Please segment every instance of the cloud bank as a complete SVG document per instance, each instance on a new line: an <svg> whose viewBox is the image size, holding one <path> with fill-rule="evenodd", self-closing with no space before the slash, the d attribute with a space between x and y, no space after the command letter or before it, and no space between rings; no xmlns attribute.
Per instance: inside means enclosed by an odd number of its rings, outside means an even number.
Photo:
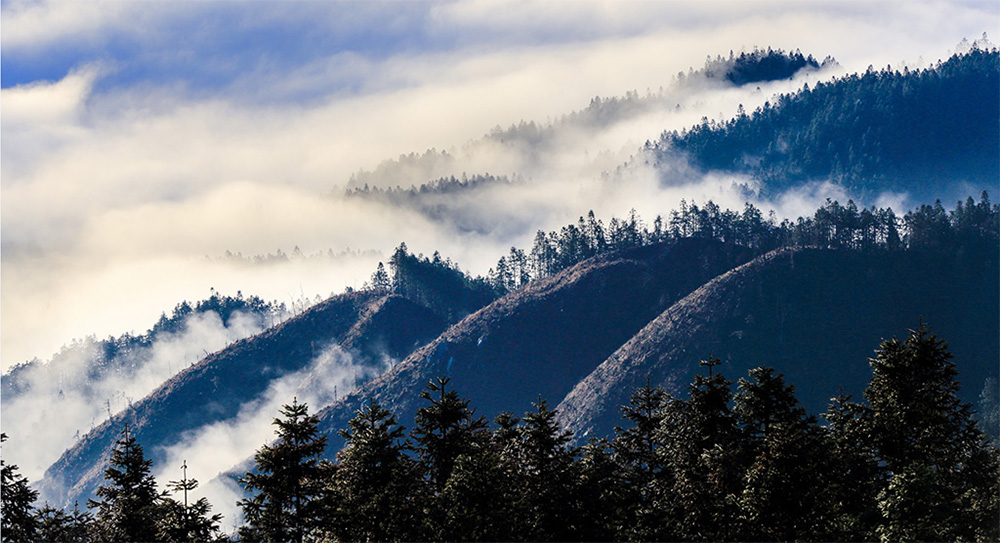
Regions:
<svg viewBox="0 0 1000 543"><path fill-rule="evenodd" d="M3 396L4 430L12 438L4 447L5 459L18 465L24 475L32 479L40 478L46 468L80 437L155 389L172 376L206 356L236 341L261 331L266 324L261 317L234 312L226 326L214 310L202 313L194 313L185 318L179 332L160 334L150 346L122 351L102 364L94 364L104 356L96 342L85 340L62 352L49 363L33 365L18 376L18 391L8 392Z"/></svg>
<svg viewBox="0 0 1000 543"><path fill-rule="evenodd" d="M237 501L246 497L245 492L228 475L233 468L252 458L260 447L276 439L273 419L281 417L281 408L294 400L308 405L311 414L353 389L357 383L369 380L393 362L388 360L380 367L355 363L351 355L335 344L317 356L308 367L289 375L274 380L262 397L249 400L234 419L208 425L181 437L176 444L166 451L166 459L160 466L154 466L154 476L161 485L180 478L179 468L185 461L189 467L189 475L202 483L190 499L207 498L214 510L224 515L223 530L229 530L233 523L242 524L241 512L236 505Z"/></svg>

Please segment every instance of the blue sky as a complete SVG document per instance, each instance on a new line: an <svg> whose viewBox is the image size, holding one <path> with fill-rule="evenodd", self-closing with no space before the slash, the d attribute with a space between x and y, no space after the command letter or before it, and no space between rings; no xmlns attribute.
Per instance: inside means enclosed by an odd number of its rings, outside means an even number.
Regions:
<svg viewBox="0 0 1000 543"><path fill-rule="evenodd" d="M182 89L195 95L216 94L239 95L245 93L259 100L307 100L341 90L360 91L367 82L363 77L332 79L333 85L317 85L288 90L249 92L235 88L249 73L272 79L314 70L336 57L355 56L374 63L391 57L462 51L472 54L633 37L671 31L710 31L755 16L772 18L791 13L869 18L905 11L950 12L957 7L997 18L996 2L915 3L923 8L900 10L904 2L689 2L642 0L619 2L584 1L500 2L478 0L459 2L349 0L337 2L125 1L55 2L29 0L2 1L4 27L0 81L4 89L37 81L53 81L82 66L99 64L106 68L94 91L141 85ZM748 44L719 43L720 53ZM952 30L941 20L941 35Z"/></svg>

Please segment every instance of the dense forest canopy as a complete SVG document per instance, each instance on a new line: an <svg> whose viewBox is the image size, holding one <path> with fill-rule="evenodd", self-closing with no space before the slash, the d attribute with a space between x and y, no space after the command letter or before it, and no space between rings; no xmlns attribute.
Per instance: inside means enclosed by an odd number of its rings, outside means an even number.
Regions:
<svg viewBox="0 0 1000 543"><path fill-rule="evenodd" d="M758 367L735 383L715 369L720 360L709 357L682 397L650 384L635 390L612 440L592 440L581 449L570 445L571 434L560 429L554 412L542 397L521 418L503 412L490 424L442 378L429 382L410 431L373 399L363 404L341 434L347 443L332 462L321 459L327 444L307 406L293 399L275 420L277 440L258 449L255 468L239 479L248 494L239 503L245 516L238 538L247 541L446 541L463 540L550 541L751 540L755 541L904 540L996 540L1000 535L996 514L1000 503L1000 451L977 426L970 406L959 401L955 366L946 344L923 325L904 338L883 341L870 361L872 376L861 403L843 395L831 399L822 421L800 406L793 386L772 368ZM150 462L126 425L113 453L97 498L87 504L95 513L61 512L48 506L34 510L35 496L15 466L4 465L3 516L5 541L15 533L26 540L55 541L92 537L108 541L204 541L221 539L220 520L204 497L192 504L157 490ZM176 493L198 487L186 474L168 486Z"/></svg>
<svg viewBox="0 0 1000 543"><path fill-rule="evenodd" d="M680 207L648 224L633 210L624 218L613 217L606 224L591 212L576 222L550 232L538 231L530 249L511 248L484 277L473 277L449 259L443 260L437 252L432 258L410 255L404 243L394 253L389 274L381 263L365 288L384 288L439 308L445 307L438 298L449 292L456 305L444 310L452 317L473 311L500 296L523 286L533 280L550 276L596 255L687 238L713 239L753 249L761 254L781 247L810 246L864 251L913 249L922 250L952 250L973 245L979 247L997 243L1000 238L1000 205L992 203L984 191L977 201L970 196L948 212L940 201L920 206L899 217L889 208L859 208L852 200L844 204L829 200L810 217L778 220L748 202L742 211L724 210L710 200L702 206L682 200Z"/></svg>
<svg viewBox="0 0 1000 543"><path fill-rule="evenodd" d="M750 53L742 52L736 57L731 50L728 60L720 56L706 61L703 71L710 78L721 77L736 85L782 80L791 78L801 70L806 68L817 69L837 64L831 57L827 57L821 64L811 55L805 56L798 50L787 53L781 49L775 50L768 48L764 50L755 47Z"/></svg>
<svg viewBox="0 0 1000 543"><path fill-rule="evenodd" d="M685 154L697 168L750 174L763 181L765 194L775 194L806 179L833 179L861 195L874 195L887 189L934 197L935 182L946 181L952 186L961 181L992 188L1000 177L1000 125L994 121L1000 117L1000 54L997 49L974 46L967 52L920 70L869 67L864 74L853 74L777 97L751 113L742 113L727 122L707 121L681 132L669 132L647 147L655 160L666 161Z"/></svg>

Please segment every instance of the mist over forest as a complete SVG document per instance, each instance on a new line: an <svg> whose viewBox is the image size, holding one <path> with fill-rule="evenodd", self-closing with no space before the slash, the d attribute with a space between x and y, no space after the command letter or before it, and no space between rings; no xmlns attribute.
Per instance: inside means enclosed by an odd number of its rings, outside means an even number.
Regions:
<svg viewBox="0 0 1000 543"><path fill-rule="evenodd" d="M645 382L675 400L695 389L698 361L714 359L730 379L767 364L789 379L809 414L825 414L834 384L860 399L872 374L865 362L886 339L927 325L948 342L962 388L953 394L994 454L998 431L996 271L1000 218L1000 73L1000 11L988 3L794 4L649 2L629 11L611 2L525 3L512 10L491 2L227 4L111 3L100 7L17 1L3 4L0 198L0 354L5 478L14 465L40 499L66 513L99 496L115 447L141 445L161 491L183 462L201 483L192 493L223 515L212 533L258 537L242 481L262 445L274 441L273 420L292 403L308 405L328 448L315 458L349 466L342 430L374 399L410 428L426 384L446 375L497 429L476 447L500 447L503 412L523 413L536 399L554 407L552 421L565 431L567 462L632 462L616 450L622 408ZM572 539L698 538L688 524L666 533L625 511L633 527L597 528L574 516ZM752 533L737 520L722 539L900 534L844 511L837 530ZM443 475L412 466L432 488L420 495L445 499ZM461 531L455 532L385 532L385 537L447 539ZM895 474L879 471L870 488L889 488ZM995 495L962 509L991 512ZM318 531L329 540L374 533ZM865 410L840 414L869 425ZM851 338L829 346L820 340L839 333ZM992 534L989 522L962 536ZM831 431L807 416L810 433ZM607 438L607 449L586 445L589 438ZM509 537L558 537L547 531Z"/></svg>

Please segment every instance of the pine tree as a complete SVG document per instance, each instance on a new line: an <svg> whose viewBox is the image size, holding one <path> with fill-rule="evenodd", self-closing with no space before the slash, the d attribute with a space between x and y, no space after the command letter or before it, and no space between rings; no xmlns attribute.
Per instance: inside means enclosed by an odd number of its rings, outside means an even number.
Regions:
<svg viewBox="0 0 1000 543"><path fill-rule="evenodd" d="M461 499L458 485L453 485L450 493L446 497L442 494L460 458L464 458L466 463L481 463L489 460L482 457L488 442L485 418L474 418L474 411L468 408L469 401L461 399L456 391L447 389L450 378L440 377L430 382L419 397L431 403L418 409L415 418L415 425L411 434L416 446L418 464L429 487L426 491L429 501L426 519L431 534L438 539L450 540L464 536L463 532L454 532L455 524L447 521L450 513L447 508L460 505L455 501ZM481 466L486 470L490 466ZM456 518L463 515L451 515Z"/></svg>
<svg viewBox="0 0 1000 543"><path fill-rule="evenodd" d="M175 494L183 493L183 502L172 499L167 499L159 522L161 539L169 541L188 542L220 541L219 524L222 518L221 514L210 515L211 506L204 496L193 503L189 503L188 492L195 490L199 485L196 479L187 477L187 465L186 460L182 467L183 477L178 481L170 481L166 487Z"/></svg>
<svg viewBox="0 0 1000 543"><path fill-rule="evenodd" d="M265 445L255 453L256 471L247 472L240 480L247 492L255 493L250 497L239 501L247 524L239 530L241 539L251 541L288 542L301 542L315 525L323 486L323 469L319 461L326 445L326 436L318 436L318 419L308 414L308 406L293 399L293 403L284 405L280 412L282 417L273 420L278 438L274 445Z"/></svg>
<svg viewBox="0 0 1000 543"><path fill-rule="evenodd" d="M0 472L2 472L2 487L0 487L0 498L2 502L0 509L0 534L3 542L29 541L35 538L38 523L33 513L33 504L39 494L29 486L27 478L19 474L17 465L6 463L0 458ZM7 441L7 434L0 434L0 443Z"/></svg>
<svg viewBox="0 0 1000 543"><path fill-rule="evenodd" d="M660 446L658 434L664 417L664 409L667 398L666 392L661 387L652 387L647 379L647 384L633 393L628 406L623 406L621 410L624 418L632 424L628 428L616 427L616 437L613 443L616 460L620 465L627 483L625 500L632 517L624 526L627 533L619 534L622 539L651 539L665 523L665 510L654 505L665 484L664 462L658 450Z"/></svg>
<svg viewBox="0 0 1000 543"><path fill-rule="evenodd" d="M474 411L469 409L469 401L461 399L456 391L447 389L450 378L441 376L435 381L429 382L425 390L421 392L420 398L429 401L431 405L417 408L412 436L417 446L419 462L434 490L439 491L443 488L451 474L458 456L472 452L474 434L486 428L486 421L482 417L474 419Z"/></svg>
<svg viewBox="0 0 1000 543"><path fill-rule="evenodd" d="M518 501L523 491L519 472L503 457L502 449L492 437L489 431L484 430L473 435L469 450L457 457L451 474L435 501L442 520L431 528L430 534L434 539L446 541L513 541L522 539Z"/></svg>
<svg viewBox="0 0 1000 543"><path fill-rule="evenodd" d="M337 455L338 463L328 490L331 495L325 515L329 520L323 528L327 537L336 540L363 541L426 540L423 530L419 470L415 461L406 454L411 448L405 437L405 429L397 423L394 416L371 398L349 423L341 435L345 440L345 446Z"/></svg>
<svg viewBox="0 0 1000 543"><path fill-rule="evenodd" d="M875 529L879 516L876 499L882 480L875 454L865 431L865 420L871 415L867 406L851 401L851 397L842 392L833 398L823 418L827 421L826 431L831 462L826 488L829 497L830 540L843 541L871 541L875 539Z"/></svg>
<svg viewBox="0 0 1000 543"><path fill-rule="evenodd" d="M764 541L827 540L832 529L828 517L830 510L825 491L828 483L825 478L830 466L827 444L814 416L808 416L795 397L793 386L786 384L782 376L770 368L760 367L750 371L750 379L741 379L738 392L734 398L734 412L744 432L743 447L749 462L739 500L743 539Z"/></svg>
<svg viewBox="0 0 1000 543"><path fill-rule="evenodd" d="M37 511L38 529L35 541L41 542L62 543L85 543L93 540L93 516L87 511L80 511L78 505L74 503L74 508L72 513L52 507L47 504Z"/></svg>
<svg viewBox="0 0 1000 543"><path fill-rule="evenodd" d="M97 488L96 494L99 500L88 500L88 508L96 509L95 526L100 539L110 542L142 542L155 540L157 536L156 521L161 512L161 506L165 495L157 490L155 479L151 474L152 462L144 457L143 450L126 425L112 452L109 466L105 471L105 479L111 484Z"/></svg>
<svg viewBox="0 0 1000 543"><path fill-rule="evenodd" d="M391 280L382 262L379 262L376 270L371 277L371 286L374 290L381 291L388 291L391 286Z"/></svg>
<svg viewBox="0 0 1000 543"><path fill-rule="evenodd" d="M742 488L742 478L745 472L736 419L728 405L732 397L731 384L722 374L712 371L721 361L717 358L712 357L700 364L709 368L709 376L697 375L689 389L690 399L669 398L666 403L657 439L661 445L659 454L671 479L660 488L655 505L667 520L644 539L665 540L731 540L736 538L738 517L736 499Z"/></svg>
<svg viewBox="0 0 1000 543"><path fill-rule="evenodd" d="M545 541L561 541L579 539L579 510L577 500L578 491L576 487L578 478L575 468L575 461L578 451L569 445L572 433L560 431L556 418L556 411L549 409L547 402L540 397L533 405L536 410L526 412L518 429L519 436L517 453L523 475L524 489L521 506L526 514L526 536L528 540Z"/></svg>
<svg viewBox="0 0 1000 543"><path fill-rule="evenodd" d="M605 440L592 438L581 450L581 456L577 464L578 477L577 492L580 500L579 533L580 539L586 541L610 541L618 539L623 525L632 522L627 511L636 502L631 498L626 472L616 458L612 445Z"/></svg>
<svg viewBox="0 0 1000 543"><path fill-rule="evenodd" d="M871 362L873 376L864 394L872 409L866 428L889 482L878 495L878 505L883 517L877 533L884 540L1000 540L1000 525L997 518L1000 502L1000 456L973 420L971 406L958 398L957 370L946 344L921 324L904 342L894 338L883 342Z"/></svg>

